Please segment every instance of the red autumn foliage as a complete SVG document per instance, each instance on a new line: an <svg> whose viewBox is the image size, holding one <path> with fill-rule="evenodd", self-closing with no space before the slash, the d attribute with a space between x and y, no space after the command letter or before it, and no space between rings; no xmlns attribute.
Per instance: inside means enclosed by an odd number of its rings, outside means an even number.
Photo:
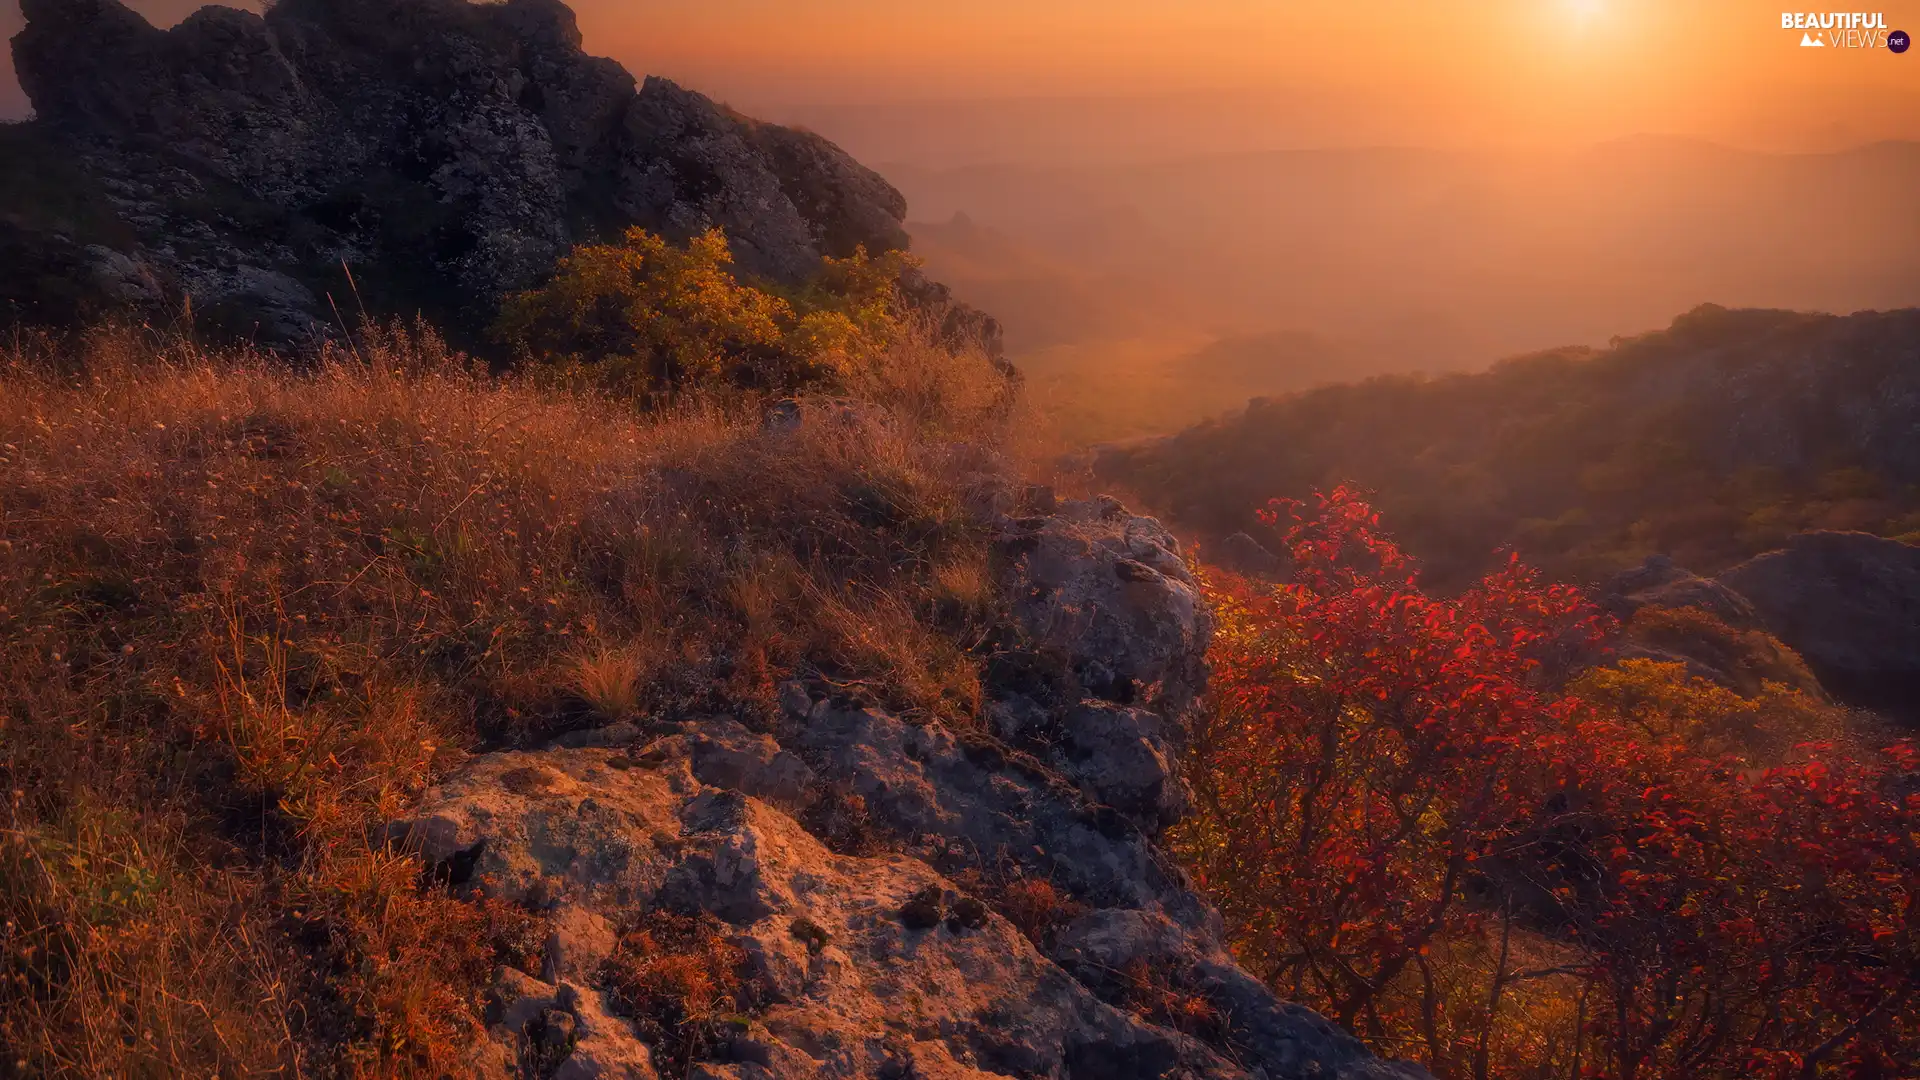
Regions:
<svg viewBox="0 0 1920 1080"><path fill-rule="evenodd" d="M1277 500L1263 516L1283 532L1295 572L1278 586L1206 576L1218 617L1211 707L1190 735L1200 812L1177 838L1197 876L1225 912L1243 959L1282 992L1323 1010L1388 1051L1420 1058L1440 1077L1911 1077L1920 1058L1920 806L1912 750L1898 745L1874 760L1848 760L1820 746L1798 747L1793 764L1762 770L1730 758L1712 759L1565 689L1569 660L1593 653L1608 628L1576 589L1546 583L1514 560L1455 598L1428 595L1361 495L1342 486L1310 508Z"/></svg>

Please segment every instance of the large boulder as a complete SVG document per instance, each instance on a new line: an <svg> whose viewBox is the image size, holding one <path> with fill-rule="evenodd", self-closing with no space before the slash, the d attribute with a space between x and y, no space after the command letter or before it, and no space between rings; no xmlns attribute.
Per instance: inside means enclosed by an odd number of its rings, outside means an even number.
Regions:
<svg viewBox="0 0 1920 1080"><path fill-rule="evenodd" d="M282 0L261 14L207 6L170 30L158 30L117 0L24 0L25 29L12 42L16 68L44 129L111 193L113 208L136 234L126 254L154 264L202 312L278 340L323 332L350 293L342 263L354 269L364 304L401 313L421 310L472 329L502 294L534 284L570 245L640 224L680 240L715 226L726 229L744 272L794 284L814 273L822 256L904 248L905 201L890 184L821 137L749 120L660 78L641 86L616 63L585 54L572 11L557 0Z"/></svg>
<svg viewBox="0 0 1920 1080"><path fill-rule="evenodd" d="M1088 695L1121 704L1142 702L1175 714L1185 709L1205 685L1203 657L1213 627L1176 538L1156 519L1133 514L1116 499L1105 497L1061 504L1054 515L1016 520L1000 545L1012 568L1006 588L1016 619L1041 651L1063 655Z"/></svg>
<svg viewBox="0 0 1920 1080"><path fill-rule="evenodd" d="M1920 547L1865 533L1820 531L1795 535L1784 549L1755 557L1720 574L1719 581L1748 599L1768 630L1798 651L1832 694L1845 701L1920 720Z"/></svg>
<svg viewBox="0 0 1920 1080"><path fill-rule="evenodd" d="M1724 583L1696 575L1662 554L1650 555L1642 565L1617 574L1600 589L1599 605L1622 621L1624 631L1615 648L1619 659L1643 659L1684 665L1691 674L1750 698L1762 694L1769 683L1784 685L1824 700L1827 694L1815 675L1793 650L1767 630L1751 602Z"/></svg>
<svg viewBox="0 0 1920 1080"><path fill-rule="evenodd" d="M1141 835L1107 827L1073 791L983 754L948 731L804 696L808 715L789 717L796 746L861 791L898 851L866 857L833 852L793 815L748 790L790 800L793 769L775 765L766 740L727 720L689 724L620 746L483 754L433 790L395 831L456 883L545 911L554 927L541 973L503 969L496 980L495 1053L475 1053L476 1062L517 1060L557 1022L575 1034L557 1075L652 1077L650 1051L597 980L618 946L615 930L657 909L718 915L741 950L766 1007L738 1024L718 1060L698 1064L707 1077L885 1077L903 1075L996 1076L1420 1078L1418 1069L1376 1060L1353 1038L1308 1011L1281 1003L1231 961L1210 915ZM1063 928L1052 955L955 878L1012 861L1101 905ZM1217 1031L1181 1032L1129 1007L1130 986L1114 974L1138 960L1221 1017Z"/></svg>

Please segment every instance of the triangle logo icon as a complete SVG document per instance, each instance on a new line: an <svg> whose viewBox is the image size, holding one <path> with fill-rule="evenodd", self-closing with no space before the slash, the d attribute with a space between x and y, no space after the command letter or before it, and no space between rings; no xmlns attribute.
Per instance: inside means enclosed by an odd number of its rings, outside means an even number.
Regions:
<svg viewBox="0 0 1920 1080"><path fill-rule="evenodd" d="M1800 44L1801 47L1825 47L1824 41L1819 39L1815 39L1808 33L1803 33L1803 38Z"/></svg>

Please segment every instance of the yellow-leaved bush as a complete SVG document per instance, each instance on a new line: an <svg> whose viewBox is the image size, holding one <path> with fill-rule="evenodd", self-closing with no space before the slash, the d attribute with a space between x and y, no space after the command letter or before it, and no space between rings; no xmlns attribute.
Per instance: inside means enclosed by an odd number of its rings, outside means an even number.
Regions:
<svg viewBox="0 0 1920 1080"><path fill-rule="evenodd" d="M629 229L619 244L583 245L561 259L547 284L508 298L495 324L495 335L522 357L645 403L667 402L691 392L763 391L780 392L836 388L864 364L872 364L894 340L900 313L896 282L909 260L899 252L870 257L862 248L846 259L825 258L818 278L798 288L763 287L739 278L725 234L714 228L680 246L638 227Z"/></svg>

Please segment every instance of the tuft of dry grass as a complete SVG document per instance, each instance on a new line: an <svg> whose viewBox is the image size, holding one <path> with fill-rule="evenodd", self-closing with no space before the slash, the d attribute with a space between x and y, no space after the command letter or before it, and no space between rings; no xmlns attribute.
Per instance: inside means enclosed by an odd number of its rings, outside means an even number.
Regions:
<svg viewBox="0 0 1920 1080"><path fill-rule="evenodd" d="M368 839L470 750L533 743L567 728L636 714L768 716L778 681L793 674L887 687L882 698L909 713L967 723L979 703L979 660L968 648L988 604L973 570L986 557L978 510L1007 488L1008 461L995 440L1013 420L1006 383L982 357L873 374L867 401L804 402L799 425L764 425L758 409L694 403L647 418L597 395L487 374L417 327L377 328L301 370L250 352L215 353L126 331L96 334L78 353L15 351L0 360L0 940L0 1074L140 1077L271 1074L439 1075L471 1036L486 973L516 950L513 912L485 911L435 885L418 862Z"/></svg>
<svg viewBox="0 0 1920 1080"><path fill-rule="evenodd" d="M1146 1020L1216 1044L1224 1042L1226 1034L1226 1017L1204 996L1177 986L1167 971L1140 958L1127 963L1117 974L1123 1006Z"/></svg>
<svg viewBox="0 0 1920 1080"><path fill-rule="evenodd" d="M572 658L566 687L601 723L612 723L628 718L640 710L643 701L642 688L659 662L656 651L645 643L632 643L618 646L602 643Z"/></svg>

